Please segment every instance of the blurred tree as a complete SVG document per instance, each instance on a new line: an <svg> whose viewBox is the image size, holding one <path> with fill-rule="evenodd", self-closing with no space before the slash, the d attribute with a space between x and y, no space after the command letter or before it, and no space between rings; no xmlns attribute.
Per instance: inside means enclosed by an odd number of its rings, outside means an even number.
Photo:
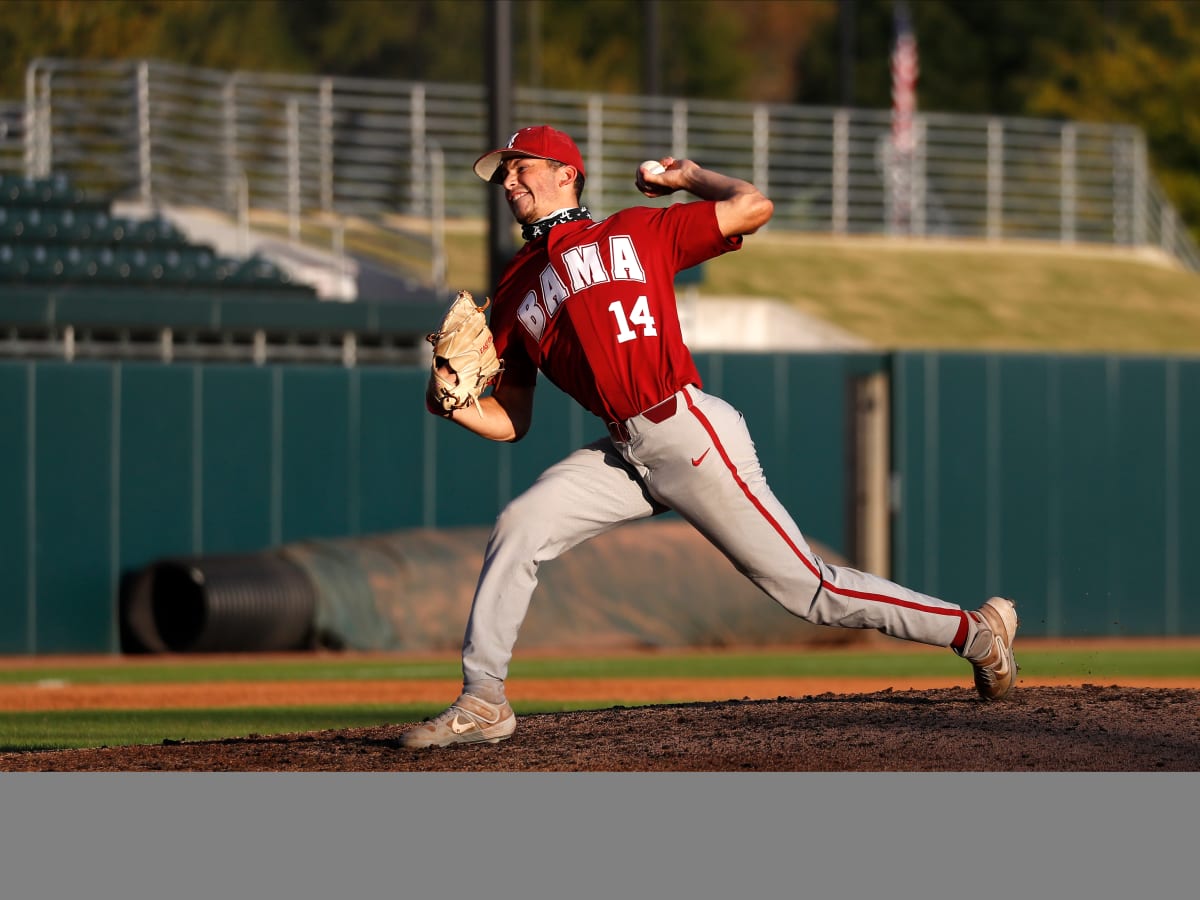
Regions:
<svg viewBox="0 0 1200 900"><path fill-rule="evenodd" d="M747 19L738 4L711 3L706 0L673 0L665 4L663 52L664 65L663 91L666 95L723 99L745 99L747 82L757 63L748 45Z"/></svg>
<svg viewBox="0 0 1200 900"><path fill-rule="evenodd" d="M748 70L743 79L739 99L760 102L790 103L795 101L797 62L819 27L837 17L837 0L750 0L725 6L725 10L735 12L740 26L734 31L720 31L711 26L721 45L715 48L719 54L740 56ZM675 4L669 1L664 5L672 14L665 18L673 35L676 23ZM690 65L702 68L708 64L698 58L690 57Z"/></svg>
<svg viewBox="0 0 1200 900"><path fill-rule="evenodd" d="M146 54L174 62L223 69L255 69L271 71L306 72L309 68L307 57L283 24L284 14L294 5L283 0L223 0L216 2L201 0L175 0L154 2L131 0L124 6L144 8L142 13L151 23L152 53ZM142 55L126 52L116 55L128 57Z"/></svg>
<svg viewBox="0 0 1200 900"><path fill-rule="evenodd" d="M83 0L7 0L0 23L0 94L20 96L26 64L35 57L58 56L79 59L157 58L180 63L230 69L295 71L333 75L476 83L484 77L485 0ZM517 81L564 89L635 93L644 86L642 45L646 37L642 0L517 0L513 8ZM744 23L758 21L741 6L702 0L660 0L662 82L665 93L697 97L739 98L755 66L753 46L759 32L747 32ZM776 43L784 29L774 28L769 38Z"/></svg>
<svg viewBox="0 0 1200 900"><path fill-rule="evenodd" d="M311 71L329 75L435 81L453 83L479 83L484 76L485 0L308 0L289 4L284 15L287 28L304 51Z"/></svg>
<svg viewBox="0 0 1200 900"><path fill-rule="evenodd" d="M1103 14L1098 24L1079 40L1050 49L1047 74L1039 80L1031 79L1026 111L1032 115L1135 124L1143 130L1157 177L1194 234L1200 239L1200 109L1197 105L1200 87L1200 3L1196 0L1143 0L1137 3L1088 4Z"/></svg>
<svg viewBox="0 0 1200 900"><path fill-rule="evenodd" d="M642 93L645 83L643 44L648 37L642 0L525 0L514 7L518 82L565 90L593 90L625 94ZM714 3L709 0L659 0L661 88L665 95L732 99L743 97L745 85L753 70L753 57L744 45L746 18L741 4Z"/></svg>
<svg viewBox="0 0 1200 900"><path fill-rule="evenodd" d="M918 109L929 111L1058 117L1135 123L1145 131L1157 174L1177 207L1200 230L1200 114L1193 99L1200 95L1200 0L908 0L919 45ZM662 66L655 83L669 96L828 105L845 103L847 87L854 107L890 108L894 0L658 0L658 54L647 56L644 0L513 0L514 72L518 85L615 93L644 92L648 57ZM0 97L23 97L25 68L34 57L108 59L149 58L214 68L472 83L485 77L485 0L6 0L0 20ZM853 52L853 78L843 84L842 39ZM852 34L839 32L840 12L851 12Z"/></svg>
<svg viewBox="0 0 1200 900"><path fill-rule="evenodd" d="M206 0L6 0L0 20L0 96L23 97L25 69L31 60L42 57L104 60L138 58L154 58L178 63L224 68L305 71L308 65L282 22L282 10L293 5L277 0L230 0L215 3Z"/></svg>
<svg viewBox="0 0 1200 900"><path fill-rule="evenodd" d="M947 0L908 0L920 54L919 108L947 112L1014 115L1026 112L1029 80L1043 77L1048 70L1047 59L1056 47L1071 46L1097 32L1102 24L1097 0ZM894 37L894 0L854 0L854 107L883 109L891 106L890 54ZM840 102L839 65L840 36L836 17L814 19L811 36L798 61L796 102L829 106Z"/></svg>

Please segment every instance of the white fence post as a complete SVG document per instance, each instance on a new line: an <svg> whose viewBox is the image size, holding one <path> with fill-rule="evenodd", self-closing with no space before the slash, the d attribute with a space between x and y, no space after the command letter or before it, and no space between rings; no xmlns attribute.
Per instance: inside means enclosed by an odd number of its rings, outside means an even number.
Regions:
<svg viewBox="0 0 1200 900"><path fill-rule="evenodd" d="M446 278L445 223L445 169L444 154L440 146L435 142L430 142L429 156L432 187L431 218L431 242L432 246L431 261L432 265L431 278L435 290L439 295L444 293Z"/></svg>
<svg viewBox="0 0 1200 900"><path fill-rule="evenodd" d="M1070 244L1076 242L1076 219L1077 197L1076 168L1076 127L1068 123L1061 128L1060 199L1060 242Z"/></svg>
<svg viewBox="0 0 1200 900"><path fill-rule="evenodd" d="M47 71L41 72L32 63L26 75L26 125L24 166L26 177L36 178L48 175L52 166L51 72Z"/></svg>
<svg viewBox="0 0 1200 900"><path fill-rule="evenodd" d="M766 106L761 104L754 107L753 120L753 141L752 166L753 170L752 181L761 192L769 195L769 176L770 122L769 111Z"/></svg>
<svg viewBox="0 0 1200 900"><path fill-rule="evenodd" d="M834 113L833 124L831 187L831 231L837 235L845 235L848 229L849 189L849 110L839 109Z"/></svg>
<svg viewBox="0 0 1200 900"><path fill-rule="evenodd" d="M424 175L422 169L428 156L426 141L427 130L426 113L426 94L424 85L414 85L410 93L410 138L411 142L410 165L410 182L411 188L410 213L415 216L424 214L426 203L426 188Z"/></svg>
<svg viewBox="0 0 1200 900"><path fill-rule="evenodd" d="M245 173L238 171L235 176L236 192L236 203L238 234L237 244L239 256L244 257L248 255L249 249L249 182Z"/></svg>
<svg viewBox="0 0 1200 900"><path fill-rule="evenodd" d="M300 159L299 111L297 99L289 98L287 102L287 195L289 236L294 242L300 239L301 184Z"/></svg>
<svg viewBox="0 0 1200 900"><path fill-rule="evenodd" d="M1143 246L1148 243L1147 230L1147 209L1149 201L1147 152L1144 138L1140 132L1134 131L1132 135L1133 147L1132 170L1132 240L1133 246Z"/></svg>
<svg viewBox="0 0 1200 900"><path fill-rule="evenodd" d="M587 132L588 149L586 163L587 174L586 183L591 186L592 200L587 204L598 217L606 215L604 204L603 175L604 170L603 163L604 154L603 133L603 99L597 95L593 95L588 98L587 111Z"/></svg>
<svg viewBox="0 0 1200 900"><path fill-rule="evenodd" d="M39 151L37 162L37 174L41 177L47 177L53 169L54 161L53 130L53 105L51 83L52 73L48 71L41 76L39 87L38 145Z"/></svg>
<svg viewBox="0 0 1200 900"><path fill-rule="evenodd" d="M246 178L240 170L237 161L237 128L236 87L237 73L231 73L222 86L222 122L221 141L223 165L226 182L226 209L241 214L242 182Z"/></svg>
<svg viewBox="0 0 1200 900"><path fill-rule="evenodd" d="M1129 149L1130 142L1126 133L1121 130L1110 135L1112 178L1112 244L1119 246L1128 245L1131 241L1131 224L1132 216L1131 181L1132 155Z"/></svg>
<svg viewBox="0 0 1200 900"><path fill-rule="evenodd" d="M672 148L671 155L677 159L685 159L688 155L689 136L688 119L688 105L686 100L676 100L672 106Z"/></svg>
<svg viewBox="0 0 1200 900"><path fill-rule="evenodd" d="M320 209L326 213L331 213L334 208L333 134L333 93L332 78L325 77L320 81L318 102L319 106L319 159Z"/></svg>
<svg viewBox="0 0 1200 900"><path fill-rule="evenodd" d="M1004 171L1004 127L1002 121L994 117L988 121L987 132L987 154L986 173L987 189L986 232L988 240L993 241L1001 240L1003 235Z"/></svg>
<svg viewBox="0 0 1200 900"><path fill-rule="evenodd" d="M152 176L152 155L150 109L150 92L148 63L143 61L138 64L136 72L136 96L138 151L139 196L142 203L149 205L153 199Z"/></svg>
<svg viewBox="0 0 1200 900"><path fill-rule="evenodd" d="M926 149L927 123L924 116L918 114L913 117L913 136L912 165L910 179L910 201L911 205L909 235L923 237L927 231L928 196L926 163L927 155Z"/></svg>
<svg viewBox="0 0 1200 900"><path fill-rule="evenodd" d="M25 177L34 177L36 173L38 152L38 141L40 122L37 64L31 64L26 68L23 149L23 167Z"/></svg>

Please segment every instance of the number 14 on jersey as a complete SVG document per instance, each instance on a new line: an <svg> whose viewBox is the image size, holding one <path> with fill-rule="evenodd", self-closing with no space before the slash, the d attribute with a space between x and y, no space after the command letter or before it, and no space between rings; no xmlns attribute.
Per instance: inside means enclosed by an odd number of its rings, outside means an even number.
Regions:
<svg viewBox="0 0 1200 900"><path fill-rule="evenodd" d="M635 327L641 327L641 337L657 336L654 318L650 313L647 295L640 295L627 315L622 301L614 301L608 308L614 315L617 325L617 339L620 344L639 337Z"/></svg>

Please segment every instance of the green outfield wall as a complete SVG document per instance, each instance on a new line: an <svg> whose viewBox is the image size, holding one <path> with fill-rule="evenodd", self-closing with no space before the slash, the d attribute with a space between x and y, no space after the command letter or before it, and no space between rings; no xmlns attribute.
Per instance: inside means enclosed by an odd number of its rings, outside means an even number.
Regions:
<svg viewBox="0 0 1200 900"><path fill-rule="evenodd" d="M543 381L530 436L514 446L489 443L423 412L424 368L102 362L0 361L0 654L120 651L118 599L123 579L161 557L250 553L302 540L488 524L504 503L570 450L605 433L601 424ZM810 538L853 560L856 505L852 387L862 376L884 372L891 382L891 575L907 584L972 606L992 592L1019 598L1025 634L1200 634L1200 474L1190 462L1200 456L1200 362L1193 359L959 354L703 354L697 358L706 385L744 410L770 482Z"/></svg>
<svg viewBox="0 0 1200 900"><path fill-rule="evenodd" d="M1123 356L922 353L897 355L893 368L893 461L898 485L893 547L895 577L918 588L957 600L1006 593L1021 600L1023 630L1028 634L1110 636L1200 634L1200 359Z"/></svg>

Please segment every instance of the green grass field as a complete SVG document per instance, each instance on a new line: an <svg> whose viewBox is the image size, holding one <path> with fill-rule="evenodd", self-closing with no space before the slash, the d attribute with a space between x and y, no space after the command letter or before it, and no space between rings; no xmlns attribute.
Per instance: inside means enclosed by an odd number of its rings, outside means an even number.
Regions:
<svg viewBox="0 0 1200 900"><path fill-rule="evenodd" d="M0 752L159 743L165 740L204 740L260 734L276 734L415 721L439 711L442 704L358 704L337 706L317 705L292 707L209 709L27 711L0 713ZM943 652L926 652L922 649L897 652L850 650L771 650L729 653L687 653L587 658L537 658L514 661L511 679L819 677L874 676L962 676L962 662ZM298 682L457 679L458 660L320 657L309 658L140 661L135 665L73 665L0 668L0 688L46 682L95 685L294 681ZM1141 643L1125 649L1111 647L1078 649L1029 646L1019 656L1023 677L1067 678L1080 683L1104 684L1114 679L1200 678L1200 646L1154 646ZM566 695L559 701L514 704L518 714L637 704L619 697L603 702L576 702Z"/></svg>

